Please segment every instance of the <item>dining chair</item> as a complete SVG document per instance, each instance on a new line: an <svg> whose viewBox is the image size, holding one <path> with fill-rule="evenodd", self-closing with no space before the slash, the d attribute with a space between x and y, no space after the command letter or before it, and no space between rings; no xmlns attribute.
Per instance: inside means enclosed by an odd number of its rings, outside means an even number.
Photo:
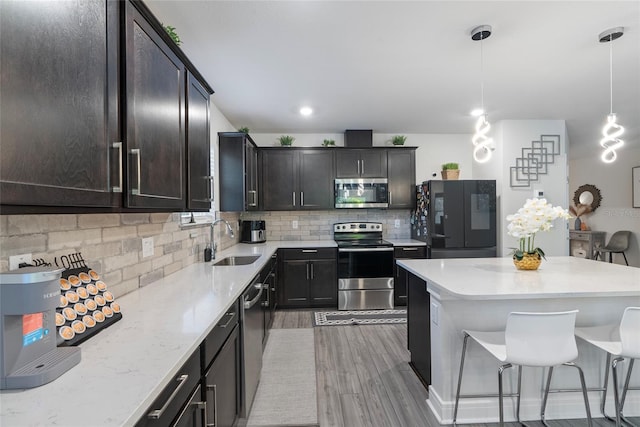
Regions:
<svg viewBox="0 0 640 427"><path fill-rule="evenodd" d="M628 390L639 390L639 388L630 388L629 383L633 367L634 360L640 358L640 307L627 307L624 311L620 324L577 328L575 332L576 336L597 347L607 352L604 380L603 392L601 400L601 412L605 418L612 419L605 412L609 371L612 370L615 409L616 413L615 418L616 426L620 427L623 419L623 409L626 396ZM622 388L622 394L620 395L617 370L619 366L626 359L630 359L625 382ZM613 362L610 360L614 356Z"/></svg>
<svg viewBox="0 0 640 427"><path fill-rule="evenodd" d="M605 260L605 254L609 252L609 262L612 263L613 255L615 253L622 253L627 267L629 264L627 259L625 253L629 246L629 241L631 233L630 231L616 231L611 237L608 243L603 247L597 248L595 259L597 260L600 255L602 255L602 259Z"/></svg>
<svg viewBox="0 0 640 427"><path fill-rule="evenodd" d="M545 411L554 366L562 365L576 368L579 374L586 411L588 425L592 427L592 422L583 371L574 361L578 355L574 332L577 310L562 312L539 313L523 312L513 312L508 315L505 330L488 332L481 331L463 330L464 337L453 417L453 424L456 425L459 398L472 398L495 397L495 394L483 394L461 395L462 377L468 338L472 338L502 363L498 369L499 422L504 427L503 396L517 397L516 416L519 423L522 366L547 367L548 371L540 415L542 421L546 426ZM506 395L503 392L503 371L514 366L518 366L517 392Z"/></svg>

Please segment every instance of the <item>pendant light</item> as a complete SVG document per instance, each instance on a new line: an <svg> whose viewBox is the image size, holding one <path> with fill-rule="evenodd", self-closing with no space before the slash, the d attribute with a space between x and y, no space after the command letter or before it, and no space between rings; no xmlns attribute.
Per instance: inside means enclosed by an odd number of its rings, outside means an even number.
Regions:
<svg viewBox="0 0 640 427"><path fill-rule="evenodd" d="M474 146L473 156L475 161L479 163L487 162L491 158L493 139L487 136L491 128L490 124L487 119L487 115L484 109L484 92L483 69L483 40L489 37L493 31L490 25L481 25L473 29L470 34L473 41L480 41L480 67L481 89L481 109L474 114L478 116L475 126L475 132L472 138L472 142Z"/></svg>
<svg viewBox="0 0 640 427"><path fill-rule="evenodd" d="M598 35L600 43L610 42L609 56L610 68L609 66L610 76L610 112L607 118L607 123L603 126L602 131L603 138L600 141L600 145L605 149L600 158L606 163L611 163L615 161L617 157L616 150L620 148L624 145L624 141L619 138L624 132L624 127L618 124L616 115L613 111L613 76L612 53L612 41L618 39L624 34L624 27L617 27L604 31Z"/></svg>

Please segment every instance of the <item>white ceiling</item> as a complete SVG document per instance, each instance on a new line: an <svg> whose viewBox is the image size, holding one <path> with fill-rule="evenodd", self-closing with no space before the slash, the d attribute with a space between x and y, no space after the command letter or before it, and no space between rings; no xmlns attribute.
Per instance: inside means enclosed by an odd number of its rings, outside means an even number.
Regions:
<svg viewBox="0 0 640 427"><path fill-rule="evenodd" d="M491 24L494 34L483 42L485 103L490 123L506 119L565 119L568 127L571 159L599 153L600 130L609 112L609 47L613 46L613 108L625 130L626 147L640 148L640 1L265 1L232 1L148 0L144 1L163 24L174 26L183 42L181 47L216 92L211 99L234 126L248 126L252 133L341 133L346 129L372 129L377 133L471 133L475 121L468 113L480 104L480 42L472 41L468 32L477 25ZM612 43L598 43L598 33L617 26L625 27L625 35ZM302 105L314 107L314 115L305 119L297 113Z"/></svg>

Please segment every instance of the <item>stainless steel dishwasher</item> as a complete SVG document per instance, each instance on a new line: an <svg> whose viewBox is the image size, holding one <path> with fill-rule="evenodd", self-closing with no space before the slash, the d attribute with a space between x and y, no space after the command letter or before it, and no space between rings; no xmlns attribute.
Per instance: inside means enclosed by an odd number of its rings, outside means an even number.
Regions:
<svg viewBox="0 0 640 427"><path fill-rule="evenodd" d="M242 403L241 418L247 418L252 405L260 378L262 363L263 340L264 332L264 317L261 303L264 285L260 281L260 276L258 275L247 288L242 295L242 307L241 316L243 349L242 354L243 368L242 382L243 386L242 391Z"/></svg>

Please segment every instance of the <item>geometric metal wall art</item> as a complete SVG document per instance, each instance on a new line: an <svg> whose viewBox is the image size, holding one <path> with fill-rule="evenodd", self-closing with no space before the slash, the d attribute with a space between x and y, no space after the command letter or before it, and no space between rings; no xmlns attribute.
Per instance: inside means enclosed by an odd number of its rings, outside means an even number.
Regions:
<svg viewBox="0 0 640 427"><path fill-rule="evenodd" d="M510 187L530 187L531 183L538 180L540 175L544 175L548 173L548 165L553 164L556 156L560 154L560 135L541 135L540 140L531 142L531 147L526 147L522 148L521 157L516 158L516 165L510 167Z"/></svg>

